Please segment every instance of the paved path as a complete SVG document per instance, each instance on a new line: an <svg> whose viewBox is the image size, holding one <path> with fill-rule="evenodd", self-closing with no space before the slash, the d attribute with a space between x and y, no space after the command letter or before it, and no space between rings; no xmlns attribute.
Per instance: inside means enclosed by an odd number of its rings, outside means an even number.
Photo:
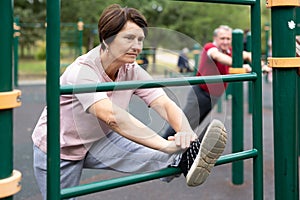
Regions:
<svg viewBox="0 0 300 200"><path fill-rule="evenodd" d="M201 199L206 200L247 200L253 199L252 182L253 184L252 171L252 159L244 161L244 184L240 185L233 185L231 182L231 164L227 164L215 167L207 181L201 186L193 188L185 186L185 177L181 176L170 183L166 183L156 180L112 190L81 197L78 199L95 200L159 200L168 200L172 199L177 200ZM14 196L14 200L36 200L41 199L33 174L32 165L32 147L31 134L37 120L45 103L45 84L36 82L34 84L21 82L19 87L22 91L22 106L14 110L14 168L21 171L23 175L22 184L23 188L21 192ZM269 200L274 199L273 174L274 169L273 160L272 92L271 84L263 84L263 89L264 145L264 199ZM130 109L135 115L157 131L162 127L161 121L155 114L144 109L148 109L139 100L133 99ZM215 109L211 114L210 118L218 118L225 122L229 135L229 141L224 153L227 154L231 152L231 100L223 101L223 109L222 113L217 113ZM82 177L82 183L86 183L97 180L109 179L113 177L124 176L121 174L109 171L97 170L85 170ZM252 141L251 128L252 120L252 115L247 113L247 105L245 102L245 111L244 122L245 126L244 143L245 149L251 149ZM186 94L190 87L184 87L170 88L167 92L183 106ZM137 109L133 108L133 104L140 107ZM145 119L145 113L149 114Z"/></svg>

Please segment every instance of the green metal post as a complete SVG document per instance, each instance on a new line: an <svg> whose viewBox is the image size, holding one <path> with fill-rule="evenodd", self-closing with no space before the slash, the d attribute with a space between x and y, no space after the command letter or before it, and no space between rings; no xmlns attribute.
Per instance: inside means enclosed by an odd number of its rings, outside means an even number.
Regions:
<svg viewBox="0 0 300 200"><path fill-rule="evenodd" d="M77 24L78 36L78 53L77 57L78 56L82 55L82 50L83 40L83 36L84 24L81 18L80 17Z"/></svg>
<svg viewBox="0 0 300 200"><path fill-rule="evenodd" d="M60 131L60 113L59 98L60 94L59 90L60 56L60 0L54 0L47 4L47 18L46 41L46 68L47 74L46 79L47 121L48 125L47 126L47 199L52 200L56 200L60 199L60 137L59 139Z"/></svg>
<svg viewBox="0 0 300 200"><path fill-rule="evenodd" d="M267 59L270 55L269 54L269 49L270 51L269 46L269 38L270 26L267 22L264 27L265 35L265 61L264 59L265 63L267 63Z"/></svg>
<svg viewBox="0 0 300 200"><path fill-rule="evenodd" d="M300 92L298 91L299 90L300 86L300 72L298 72L299 76L298 77L298 88L297 92L298 92L297 96L298 98L297 110L298 116L297 123L298 121L297 125L298 137L298 155L300 155L300 109L299 105L300 101ZM296 35L299 36L300 34L300 7L297 7L296 10Z"/></svg>
<svg viewBox="0 0 300 200"><path fill-rule="evenodd" d="M274 153L275 185L275 199L278 200L285 199L294 200L298 200L299 196L298 173L298 156L296 122L296 114L297 75L297 69L283 67L285 68L273 68L273 100L274 142ZM271 8L272 32L272 57L295 57L295 36L296 31L295 26L295 7L291 6L279 6Z"/></svg>
<svg viewBox="0 0 300 200"><path fill-rule="evenodd" d="M232 83L228 83L228 86L225 92L225 99L227 100L231 99L232 93Z"/></svg>
<svg viewBox="0 0 300 200"><path fill-rule="evenodd" d="M2 0L0 3L0 16L1 22L0 41L1 46L0 51L0 58L1 62L0 73L0 92L5 92L12 91L12 58L13 26L13 17L12 0ZM0 155L1 160L0 165L0 180L10 177L12 175L13 167L13 109L4 109L0 111L0 144L1 148ZM13 199L13 197L7 197L3 199Z"/></svg>
<svg viewBox="0 0 300 200"><path fill-rule="evenodd" d="M265 63L267 63L267 60L270 55L269 54L270 49L269 44L270 25L267 23L266 23L264 28L265 32L265 49L266 47L265 52ZM269 82L268 77L268 75L266 75L265 78L265 82L267 83Z"/></svg>
<svg viewBox="0 0 300 200"><path fill-rule="evenodd" d="M197 74L198 70L199 63L200 51L200 46L197 42L195 45L194 43L193 55L194 53L194 63L195 61L194 69L194 73L193 71L194 76Z"/></svg>
<svg viewBox="0 0 300 200"><path fill-rule="evenodd" d="M252 82L248 82L248 113L251 114L252 112L253 107L253 103L252 98L253 100L253 95ZM247 37L246 50L249 52L251 52L251 48L252 50L251 46L252 42L251 41L251 32L249 31L246 36Z"/></svg>
<svg viewBox="0 0 300 200"><path fill-rule="evenodd" d="M251 83L253 83L253 110L252 108L253 114L252 120L253 140L253 148L258 150L258 156L253 159L253 198L256 200L264 200L263 177L264 177L263 170L263 137L262 132L263 128L262 109L262 87L261 64L261 6L260 8L261 3L260 0L256 0L256 4L251 7L251 31L252 43L251 47L253 51L252 52L252 71L258 74L257 79Z"/></svg>
<svg viewBox="0 0 300 200"><path fill-rule="evenodd" d="M14 52L13 56L14 58L14 86L17 87L18 87L18 62L19 64L18 60L19 56L18 55L18 48L19 42L20 30L19 17L15 17L14 22L14 44L13 48Z"/></svg>
<svg viewBox="0 0 300 200"><path fill-rule="evenodd" d="M222 105L223 95L218 99L217 106L217 112L220 113L222 112Z"/></svg>
<svg viewBox="0 0 300 200"><path fill-rule="evenodd" d="M243 122L244 118L243 113L243 82L239 82L235 83L232 83L232 152L234 153L238 152L243 151ZM243 54L242 56L243 48L243 31L239 29L235 29L232 33L232 55L233 61L232 68L238 68L242 67L243 63ZM232 180L233 184L243 184L243 161L237 161L232 163Z"/></svg>
<svg viewBox="0 0 300 200"><path fill-rule="evenodd" d="M299 123L296 123L296 127L298 139L298 156L300 156L300 90L299 92L300 86L300 71L298 71L298 76L297 83L298 81L297 88L297 101L296 99L297 105L296 103L297 111L296 109L297 116L296 116L297 118L297 122Z"/></svg>

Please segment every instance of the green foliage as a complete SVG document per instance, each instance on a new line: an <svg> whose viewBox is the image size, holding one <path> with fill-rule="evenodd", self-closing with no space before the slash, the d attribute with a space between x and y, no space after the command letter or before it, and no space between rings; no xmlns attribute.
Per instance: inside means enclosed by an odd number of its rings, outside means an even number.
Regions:
<svg viewBox="0 0 300 200"><path fill-rule="evenodd" d="M212 33L215 28L221 24L225 24L230 26L234 28L244 29L249 28L249 8L244 6L231 5L219 4L203 3L179 2L172 2L168 4L165 10L162 14L161 18L163 18L163 24L169 28L190 36L201 44L205 43L212 40Z"/></svg>
<svg viewBox="0 0 300 200"><path fill-rule="evenodd" d="M179 33L176 35L183 35L201 44L205 43L212 40L212 33L215 28L222 24L227 24L233 28L246 29L250 29L250 6L196 2L186 2L163 0L112 0L108 1L100 0L61 0L61 24L73 23L76 27L77 20L81 18L85 24L83 32L83 44L88 51L99 43L97 32L97 25L99 17L104 8L111 4L116 3L122 6L134 7L141 11L147 19L150 27L169 29L169 32L174 31ZM27 53L30 47L34 45L36 41L45 39L45 29L44 25L46 20L46 0L33 0L29 1L19 0L14 0L14 15L20 17L20 22L27 25L27 27L22 27L21 32L20 43L21 55L27 47ZM158 42L167 43L176 43L181 36L177 36L174 38L165 36L161 38L157 37L156 45ZM269 21L270 15L262 2L262 26ZM62 27L61 31L63 36L64 29Z"/></svg>
<svg viewBox="0 0 300 200"><path fill-rule="evenodd" d="M46 42L44 41L37 41L37 47L38 47L37 51L35 55L35 58L39 60L45 60L46 58Z"/></svg>
<svg viewBox="0 0 300 200"><path fill-rule="evenodd" d="M18 16L21 24L26 22L27 23L25 27L21 25L21 37L19 37L19 38L21 57L25 56L25 49L29 53L37 40L43 40L45 35L44 24L46 16L46 12L45 7L46 4L45 1L34 0L30 1L18 0L14 0L14 16ZM42 24L40 23L43 22Z"/></svg>

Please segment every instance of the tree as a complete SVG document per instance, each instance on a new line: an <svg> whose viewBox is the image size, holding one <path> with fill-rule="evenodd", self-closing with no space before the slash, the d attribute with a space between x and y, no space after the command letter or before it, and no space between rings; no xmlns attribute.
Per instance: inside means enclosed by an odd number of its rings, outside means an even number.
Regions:
<svg viewBox="0 0 300 200"><path fill-rule="evenodd" d="M225 24L230 26L234 28L244 29L249 28L250 24L249 18L250 18L249 8L243 6L221 4L203 3L172 2L168 4L168 5L162 14L161 18L164 19L162 22L164 26L169 28L183 33L190 36L197 41L202 44L208 41L212 40L212 34L214 29L221 24ZM240 19L242 20L235 20Z"/></svg>
<svg viewBox="0 0 300 200"><path fill-rule="evenodd" d="M250 7L246 6L225 4L194 2L186 2L163 0L112 0L108 1L100 0L61 0L61 23L72 23L76 24L80 17L85 24L84 35L84 46L89 49L99 43L97 31L97 25L99 17L104 8L111 4L116 3L122 6L134 7L141 11L145 16L148 22L150 27L156 27L168 29L185 35L196 41L200 44L204 44L208 41L212 40L212 32L218 25L227 24L233 28L237 28L245 30L250 28ZM15 15L20 15L20 21L28 23L37 23L41 24L45 22L46 16L46 0L14 0L15 10ZM20 41L22 47L33 45L36 40L43 39L45 33L43 29L32 28L27 30L21 30L22 34ZM158 37L156 43L172 43L176 42L176 38L171 41ZM269 16L268 11L262 9L262 21L268 21Z"/></svg>
<svg viewBox="0 0 300 200"><path fill-rule="evenodd" d="M41 24L40 22L45 22L46 15L45 6L45 1L41 0L26 0L28 1L20 0L15 0L14 3L14 16L18 16L20 20L21 26L21 36L19 40L20 44L21 53L21 57L24 57L24 51L26 48L28 52L30 52L36 41L45 39L44 38L45 32L44 27L44 23Z"/></svg>

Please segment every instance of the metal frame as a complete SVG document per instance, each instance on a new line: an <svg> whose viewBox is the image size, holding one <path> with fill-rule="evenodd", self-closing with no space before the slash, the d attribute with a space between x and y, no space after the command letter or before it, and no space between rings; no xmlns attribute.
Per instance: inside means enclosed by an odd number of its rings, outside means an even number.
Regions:
<svg viewBox="0 0 300 200"><path fill-rule="evenodd" d="M47 126L48 135L47 140L48 145L47 152L47 184L48 186L47 199L56 200L81 195L80 191L91 192L95 192L114 188L171 175L180 173L179 168L169 168L147 174L139 174L121 178L109 180L71 188L60 189L60 143L59 138L60 126L59 117L60 113L59 100L60 95L66 92L81 92L85 90L89 90L89 86L74 86L68 87L59 85L60 65L60 0L54 0L47 4L47 19L46 42L47 58L46 62L47 78L46 82L48 122L52 126ZM253 72L248 74L241 74L206 77L191 77L184 80L180 79L147 82L138 82L118 83L117 88L132 88L138 85L142 88L152 87L175 86L187 84L196 84L221 81L232 82L251 81L254 96L253 101L253 149L239 152L223 156L218 160L217 165L250 158L253 159L253 175L254 179L253 188L253 199L263 199L263 176L262 131L262 100L261 67L260 59L261 51L261 47L260 0L215 0L203 1L196 2L224 3L227 4L236 4L250 6L251 18L252 48L252 66ZM0 68L0 92L12 91L12 75L11 71L12 61L12 51L11 47L13 34L12 7L12 0L2 0L0 3L0 18L3 19L3 26L8 27L0 31L0 42L5 48L0 48L0 57L3 67ZM0 142L3 150L0 154L1 159L6 161L4 166L0 165L0 179L5 179L11 176L13 171L12 146L12 109L0 110L0 125L5 124L5 126L1 126L1 132L6 132L5 137L0 135ZM96 86L97 91L110 90L115 89L116 84L102 84ZM95 91L95 86L92 90Z"/></svg>
<svg viewBox="0 0 300 200"><path fill-rule="evenodd" d="M51 52L51 60L47 60L47 83L48 123L52 125L48 127L48 175L48 199L54 200L61 198L59 185L60 180L58 160L60 152L59 147L59 95L64 93L65 86L58 87L59 73L58 74L59 65L59 19L60 13L59 0L47 5L47 33L52 33L47 35L47 47L47 55ZM262 138L262 93L261 76L256 74L261 74L261 64L260 60L261 50L261 40L260 35L261 31L260 20L260 1L222 1L206 1L204 2L223 3L229 3L245 5L251 5L251 11L252 49L255 50L252 55L253 73L247 74L243 74L216 76L213 81L242 81L253 80L253 93L256 94L253 103L253 150L255 154L250 153L253 159L254 184L253 189L253 193L254 199L263 199L263 171ZM109 89L119 89L136 87L137 84L142 88L182 85L182 79L171 79L173 80L154 81L148 84L144 82L135 82L102 84L96 86L97 90L101 91ZM131 179L138 181L138 175L132 175L125 179L110 180L106 182L105 189L110 189L134 183L126 180ZM192 77L184 80L185 84L198 84L204 81L207 83L211 77ZM89 88L89 86L71 86L71 92L81 92ZM148 175L153 178L152 175L159 173L159 176L154 176L156 178L170 175L169 169L168 169ZM94 188L94 193L98 185L102 182L97 183L92 183L88 186L81 186ZM73 189L70 188L61 190L62 194ZM76 190L72 193L67 197L75 196ZM172 171L174 174L179 172L178 170ZM95 86L92 90L95 91ZM222 162L222 157L219 161ZM234 158L239 160L240 158Z"/></svg>
<svg viewBox="0 0 300 200"><path fill-rule="evenodd" d="M294 66L298 64L293 62L299 60L296 56L296 29L294 26L296 19L296 5L286 5L286 3L291 1L277 1L283 3L271 8L272 55L278 63L272 68L273 80L273 114L274 128L274 145L275 189L275 199L278 200L285 199L298 200L299 196L298 153L298 137L297 128L298 130L297 120L299 111L298 102L300 97L299 94L299 82L298 69Z"/></svg>
<svg viewBox="0 0 300 200"><path fill-rule="evenodd" d="M13 89L12 70L12 55L13 50L12 48L14 31L13 33L13 5L11 0L2 0L0 3L0 16L2 24L2 28L0 32L0 42L1 46L0 51L0 58L1 62L0 73L0 100L1 104L0 115L0 144L1 148L0 155L1 162L0 163L0 198L4 197L4 198L8 200L14 198L11 196L19 191L21 187L19 183L21 179L21 173L13 169L13 108L14 108L20 105L18 100L20 92Z"/></svg>

